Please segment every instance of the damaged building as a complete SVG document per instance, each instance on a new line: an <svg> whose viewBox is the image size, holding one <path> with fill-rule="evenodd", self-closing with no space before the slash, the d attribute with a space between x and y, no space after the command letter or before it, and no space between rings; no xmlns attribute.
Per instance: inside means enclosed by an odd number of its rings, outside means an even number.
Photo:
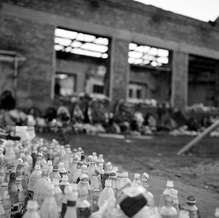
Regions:
<svg viewBox="0 0 219 218"><path fill-rule="evenodd" d="M8 89L13 92L19 105L26 106L35 105L44 108L57 98L70 98L81 93L85 93L102 98L107 97L113 102L122 99L132 102L136 102L146 99L154 99L159 102L169 102L176 107L183 108L187 105L202 103L209 106L219 106L219 21L211 22L204 22L163 10L149 5L145 5L129 0L124 1L112 0L64 0L60 1L54 0L49 1L45 0L1 0L0 5L0 91Z"/></svg>

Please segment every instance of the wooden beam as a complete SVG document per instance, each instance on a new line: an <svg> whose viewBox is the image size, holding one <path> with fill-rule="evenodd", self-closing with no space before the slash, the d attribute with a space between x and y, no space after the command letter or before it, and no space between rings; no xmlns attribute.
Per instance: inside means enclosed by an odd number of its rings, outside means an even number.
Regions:
<svg viewBox="0 0 219 218"><path fill-rule="evenodd" d="M218 128L219 126L219 119L209 127L202 133L195 138L190 142L183 147L183 148L178 151L177 155L182 155L184 153L189 150L200 142L200 141L214 130Z"/></svg>

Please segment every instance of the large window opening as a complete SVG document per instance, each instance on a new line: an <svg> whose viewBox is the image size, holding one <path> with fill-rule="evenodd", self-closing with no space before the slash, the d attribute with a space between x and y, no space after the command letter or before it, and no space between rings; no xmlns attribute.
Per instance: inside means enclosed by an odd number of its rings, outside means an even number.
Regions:
<svg viewBox="0 0 219 218"><path fill-rule="evenodd" d="M130 66L130 71L129 92L128 100L131 102L146 102L149 100L154 100L159 103L160 102L164 103L170 101L171 91L171 82L170 51L165 49L153 47L152 46L144 45L136 43L129 43L129 59L128 59Z"/></svg>
<svg viewBox="0 0 219 218"><path fill-rule="evenodd" d="M189 65L188 86L188 105L201 104L205 105L206 106L218 106L218 98L219 94L218 90L219 80L217 73L217 70L219 65L217 60L212 59L198 56L194 55L190 55L189 58Z"/></svg>
<svg viewBox="0 0 219 218"><path fill-rule="evenodd" d="M56 52L56 65L55 88L54 92L56 97L69 97L83 93L89 94L90 96L102 98L109 96L109 88L110 84L109 73L109 60L110 40L109 38L88 33L84 33L67 29L61 28L56 28L55 33L55 37L54 48Z"/></svg>

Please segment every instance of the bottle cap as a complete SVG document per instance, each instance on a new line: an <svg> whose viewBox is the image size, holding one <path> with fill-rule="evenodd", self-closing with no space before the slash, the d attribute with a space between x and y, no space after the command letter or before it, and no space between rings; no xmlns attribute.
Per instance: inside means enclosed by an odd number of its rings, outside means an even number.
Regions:
<svg viewBox="0 0 219 218"><path fill-rule="evenodd" d="M196 200L194 196L190 195L192 196L188 196L186 200L186 203L191 204L196 204Z"/></svg>

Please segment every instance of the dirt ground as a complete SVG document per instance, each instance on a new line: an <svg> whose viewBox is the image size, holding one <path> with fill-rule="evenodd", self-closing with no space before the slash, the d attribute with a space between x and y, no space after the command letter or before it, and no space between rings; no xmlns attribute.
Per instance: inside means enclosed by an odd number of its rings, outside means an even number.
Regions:
<svg viewBox="0 0 219 218"><path fill-rule="evenodd" d="M179 136L163 136L145 137L141 139L131 138L117 139L108 137L92 136L83 135L81 136L71 136L65 137L65 141L73 147L82 146L87 153L95 152L104 154L105 159L132 173L136 172L140 173L147 172L151 175L150 189L154 195L157 203L158 203L161 194L165 187L166 181L168 179L174 180L176 189L178 189L181 203L183 203L188 195L194 195L197 199L197 203L200 209L202 218L210 218L214 217L215 208L219 206L219 138L214 138L210 137L205 139L188 154L183 156L177 156L176 153L180 148L192 139L191 137ZM45 136L49 138L53 138L53 135Z"/></svg>

